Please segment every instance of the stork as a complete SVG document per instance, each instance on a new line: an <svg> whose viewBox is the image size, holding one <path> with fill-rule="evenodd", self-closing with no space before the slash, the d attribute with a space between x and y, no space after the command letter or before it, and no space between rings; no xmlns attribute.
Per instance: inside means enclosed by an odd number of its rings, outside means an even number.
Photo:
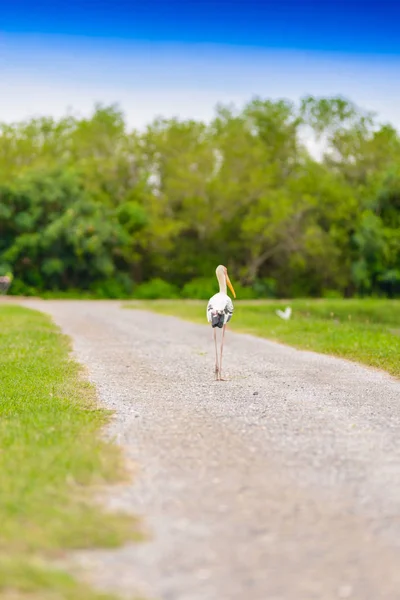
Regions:
<svg viewBox="0 0 400 600"><path fill-rule="evenodd" d="M227 284L235 299L236 297L235 292L230 280L225 266L219 265L216 270L216 275L219 285L219 292L212 296L209 301L207 307L207 320L211 324L214 331L214 337L216 358L215 367L215 379L218 381L223 381L222 374L222 361L224 338L226 325L232 317L234 309L231 298L227 294ZM222 329L222 336L219 360L218 359L217 336L217 328Z"/></svg>

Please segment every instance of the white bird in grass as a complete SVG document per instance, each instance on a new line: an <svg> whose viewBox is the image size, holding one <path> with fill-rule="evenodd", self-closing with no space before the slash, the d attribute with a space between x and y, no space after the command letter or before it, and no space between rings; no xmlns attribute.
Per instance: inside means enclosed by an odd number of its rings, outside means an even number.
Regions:
<svg viewBox="0 0 400 600"><path fill-rule="evenodd" d="M219 284L220 291L209 299L207 310L207 319L214 330L214 337L216 357L215 370L215 379L222 382L222 359L224 338L226 325L232 317L234 308L232 301L227 294L227 284L229 287L235 299L236 297L235 292L230 280L225 266L219 265L216 270L216 274ZM222 336L219 362L218 359L217 336L217 328L222 329Z"/></svg>
<svg viewBox="0 0 400 600"><path fill-rule="evenodd" d="M285 311L277 310L276 309L276 314L281 318L284 320L289 320L291 316L292 312L292 311L291 307L286 307Z"/></svg>

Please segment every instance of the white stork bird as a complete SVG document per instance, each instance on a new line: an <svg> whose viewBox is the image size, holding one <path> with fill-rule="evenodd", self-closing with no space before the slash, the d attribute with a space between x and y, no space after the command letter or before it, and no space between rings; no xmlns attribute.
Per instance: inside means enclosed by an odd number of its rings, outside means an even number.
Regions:
<svg viewBox="0 0 400 600"><path fill-rule="evenodd" d="M207 319L214 330L214 337L216 357L215 370L215 376L216 380L222 381L222 359L224 338L226 325L230 320L233 314L234 307L231 299L227 294L227 284L229 287L235 299L236 297L235 292L230 280L225 266L219 265L216 270L216 274L219 284L219 292L211 297L208 303L207 310ZM222 328L222 336L219 362L218 360L217 337L216 338L217 328Z"/></svg>

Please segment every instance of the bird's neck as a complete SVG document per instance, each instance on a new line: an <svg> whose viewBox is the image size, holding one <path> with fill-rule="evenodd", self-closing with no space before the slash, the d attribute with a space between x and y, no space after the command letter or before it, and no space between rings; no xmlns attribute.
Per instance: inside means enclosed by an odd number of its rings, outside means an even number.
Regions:
<svg viewBox="0 0 400 600"><path fill-rule="evenodd" d="M217 274L217 277L219 285L219 289L220 293L227 295L227 287L225 274L222 272L221 272Z"/></svg>

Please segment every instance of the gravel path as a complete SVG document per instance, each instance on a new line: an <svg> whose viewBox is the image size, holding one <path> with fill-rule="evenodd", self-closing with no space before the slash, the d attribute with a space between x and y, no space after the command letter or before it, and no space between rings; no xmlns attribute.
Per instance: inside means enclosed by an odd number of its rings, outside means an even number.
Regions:
<svg viewBox="0 0 400 600"><path fill-rule="evenodd" d="M81 552L79 559L99 587L126 593L139 590L149 598L168 600L323 600L346 598L361 600L400 600L400 383L386 375L341 360L289 348L248 336L227 332L225 363L230 382L213 382L213 340L209 328L150 313L121 309L116 302L29 301L24 303L49 313L73 340L76 357L85 364L104 404L117 412L108 432L125 448L127 456L139 466L133 483L115 488L110 504L140 514L149 533L149 541L112 551Z"/></svg>

